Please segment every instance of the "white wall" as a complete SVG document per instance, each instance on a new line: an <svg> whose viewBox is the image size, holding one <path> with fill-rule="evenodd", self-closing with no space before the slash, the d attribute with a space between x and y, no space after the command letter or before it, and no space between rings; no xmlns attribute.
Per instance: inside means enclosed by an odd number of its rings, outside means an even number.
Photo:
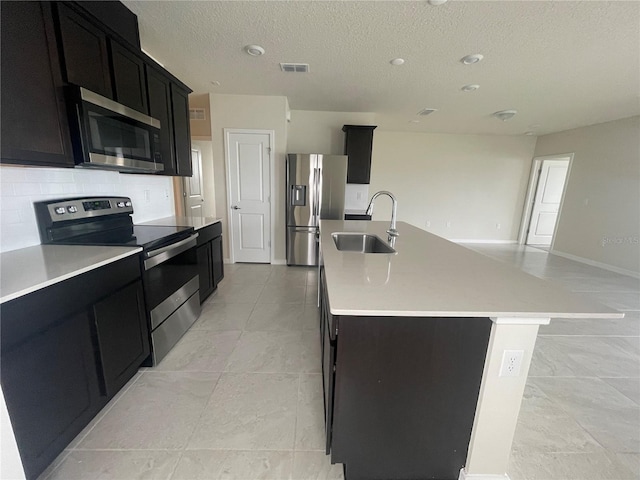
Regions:
<svg viewBox="0 0 640 480"><path fill-rule="evenodd" d="M274 177L272 181L273 189L271 198L274 214L271 220L274 233L272 248L272 257L275 263L285 263L285 214L284 210L285 200L285 159L287 143L287 131L286 118L288 106L286 97L274 96L230 95L215 94L210 96L212 117L213 163L214 167L216 216L222 218L224 241L224 257L229 258L228 208L226 183L227 175L225 163L224 140L224 128L270 130L275 130L274 151L272 156Z"/></svg>
<svg viewBox="0 0 640 480"><path fill-rule="evenodd" d="M204 198L203 211L205 217L216 217L215 186L215 178L213 156L213 141L195 140L192 137L192 146L199 148L201 152L202 166L203 194Z"/></svg>
<svg viewBox="0 0 640 480"><path fill-rule="evenodd" d="M377 129L374 134L370 193L387 189L398 197L398 219L449 239L487 241L516 241L535 143L535 137L516 136L463 135L381 131ZM390 200L381 197L376 203L374 220L391 219Z"/></svg>
<svg viewBox="0 0 640 480"><path fill-rule="evenodd" d="M60 168L15 167L3 165L0 169L0 251L8 251L40 244L33 205L34 201L91 195L124 196L131 197L134 208L133 218L136 223L174 215L172 177L134 174L120 174L116 172L75 168L64 169Z"/></svg>
<svg viewBox="0 0 640 480"><path fill-rule="evenodd" d="M340 155L344 154L345 133L341 130L344 124L366 125L375 125L375 113L339 112L307 111L292 110L289 131L287 153L319 153Z"/></svg>
<svg viewBox="0 0 640 480"><path fill-rule="evenodd" d="M535 151L536 156L552 155L562 153L575 153L571 169L553 247L556 251L635 273L640 273L640 115L629 118L538 137Z"/></svg>

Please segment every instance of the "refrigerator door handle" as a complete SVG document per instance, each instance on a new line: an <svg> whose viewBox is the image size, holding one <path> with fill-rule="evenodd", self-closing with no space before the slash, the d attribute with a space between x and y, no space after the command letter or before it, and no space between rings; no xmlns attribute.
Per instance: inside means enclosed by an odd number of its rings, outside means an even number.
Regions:
<svg viewBox="0 0 640 480"><path fill-rule="evenodd" d="M318 168L314 168L314 200L315 218L314 225L317 226L319 225L320 215L320 198L321 178L321 170Z"/></svg>

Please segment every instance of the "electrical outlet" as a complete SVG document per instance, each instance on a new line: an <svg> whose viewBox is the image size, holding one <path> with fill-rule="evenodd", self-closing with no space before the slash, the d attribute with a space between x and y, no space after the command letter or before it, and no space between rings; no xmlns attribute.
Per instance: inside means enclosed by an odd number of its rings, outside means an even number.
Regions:
<svg viewBox="0 0 640 480"><path fill-rule="evenodd" d="M356 195L356 199L358 200L362 200L362 192L357 192Z"/></svg>
<svg viewBox="0 0 640 480"><path fill-rule="evenodd" d="M149 203L150 201L150 190L144 190L144 199L146 203Z"/></svg>
<svg viewBox="0 0 640 480"><path fill-rule="evenodd" d="M501 229L501 225L500 223L496 223L496 229L499 230Z"/></svg>
<svg viewBox="0 0 640 480"><path fill-rule="evenodd" d="M520 374L521 367L524 354L524 350L504 350L503 354L501 367L500 371L499 376L504 377L518 377Z"/></svg>
<svg viewBox="0 0 640 480"><path fill-rule="evenodd" d="M451 221L447 221L446 223L446 227L449 228L451 227Z"/></svg>
<svg viewBox="0 0 640 480"><path fill-rule="evenodd" d="M425 224L427 228L431 226L431 222L427 220L425 223Z"/></svg>

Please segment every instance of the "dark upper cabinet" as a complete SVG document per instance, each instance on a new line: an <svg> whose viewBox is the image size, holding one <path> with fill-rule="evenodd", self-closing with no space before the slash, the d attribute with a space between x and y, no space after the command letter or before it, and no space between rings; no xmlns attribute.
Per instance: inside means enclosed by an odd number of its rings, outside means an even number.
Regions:
<svg viewBox="0 0 640 480"><path fill-rule="evenodd" d="M145 77L145 65L143 60L132 52L129 48L124 47L114 40L109 40L113 73L114 100L122 104L145 114L149 112L147 101L147 89Z"/></svg>
<svg viewBox="0 0 640 480"><path fill-rule="evenodd" d="M372 147L373 139L373 131L377 126L344 125L342 130L345 132L345 148L344 153L349 157L348 162L347 183L364 184L369 184L370 180Z"/></svg>
<svg viewBox="0 0 640 480"><path fill-rule="evenodd" d="M64 99L62 72L60 67L50 4L46 2L3 1L0 11L1 19L0 34L2 79L0 83L1 91L1 138L0 155L2 163L62 166L73 166L67 115Z"/></svg>
<svg viewBox="0 0 640 480"><path fill-rule="evenodd" d="M181 88L176 84L172 82L171 87L172 113L173 117L175 158L176 166L176 174L179 176L192 176L191 149L190 131L189 114L188 91Z"/></svg>
<svg viewBox="0 0 640 480"><path fill-rule="evenodd" d="M147 64L146 69L146 75L148 98L149 115L154 118L160 121L161 125L160 142L161 153L165 169L162 174L169 175L175 175L176 173L174 146L173 124L171 102L171 82L168 77Z"/></svg>
<svg viewBox="0 0 640 480"><path fill-rule="evenodd" d="M87 19L64 4L57 2L59 25L63 62L66 79L69 83L80 86L113 100L113 92L112 87L106 34Z"/></svg>
<svg viewBox="0 0 640 480"><path fill-rule="evenodd" d="M137 16L119 1L108 0L104 1L94 0L89 1L83 1L73 2L75 6L92 15L100 24L109 29L127 43L136 49L140 51L140 43Z"/></svg>

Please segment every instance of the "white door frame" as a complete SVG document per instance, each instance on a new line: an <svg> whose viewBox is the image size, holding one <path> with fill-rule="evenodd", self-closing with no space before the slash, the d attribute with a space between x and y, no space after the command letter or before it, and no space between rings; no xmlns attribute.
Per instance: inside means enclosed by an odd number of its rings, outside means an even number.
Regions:
<svg viewBox="0 0 640 480"><path fill-rule="evenodd" d="M231 195L230 186L231 182L230 175L230 163L229 138L231 134L263 134L269 136L269 147L270 151L269 160L269 186L270 190L269 195L271 221L270 222L270 263L274 264L274 234L275 202L273 200L274 193L275 135L275 130L244 129L224 128L224 142L225 160L226 176L225 180L226 184L226 198L225 215L228 220L229 250L229 263L235 263L235 255L232 238L233 232L233 218L229 211L231 203Z"/></svg>
<svg viewBox="0 0 640 480"><path fill-rule="evenodd" d="M557 228L559 223L562 211L566 190L569 180L574 157L574 153L565 153L561 154L534 157L532 163L527 191L524 204L522 218L518 238L518 244L522 245L526 245L527 231L531 220L531 216L534 204L536 192L541 171L543 161L548 160L569 160L567 174L565 178L564 186L554 230L550 251L553 250L555 241Z"/></svg>

